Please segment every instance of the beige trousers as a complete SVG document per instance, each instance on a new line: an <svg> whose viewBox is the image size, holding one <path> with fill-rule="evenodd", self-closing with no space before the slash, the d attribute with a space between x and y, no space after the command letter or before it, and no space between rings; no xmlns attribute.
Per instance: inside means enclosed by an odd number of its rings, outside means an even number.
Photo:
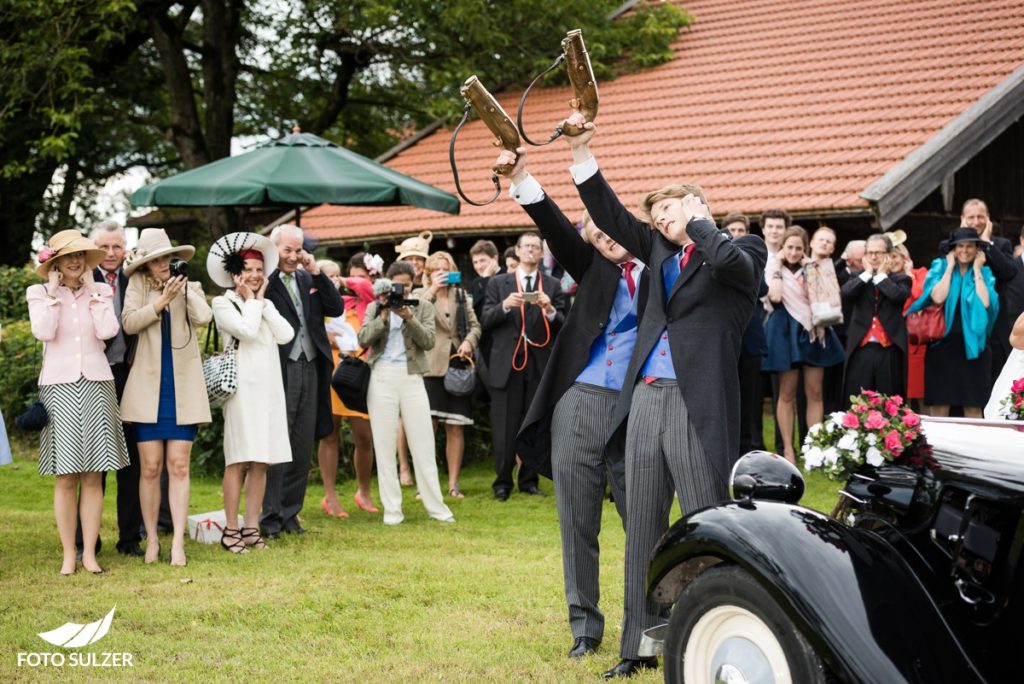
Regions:
<svg viewBox="0 0 1024 684"><path fill-rule="evenodd" d="M409 375L405 363L395 364L378 362L373 366L368 391L367 402L377 466L380 499L384 507L384 524L396 525L403 521L401 487L398 474L396 450L398 419L402 418L416 474L417 485L424 506L430 517L441 521L453 519L452 512L443 501L435 458L435 442L428 398L421 375Z"/></svg>

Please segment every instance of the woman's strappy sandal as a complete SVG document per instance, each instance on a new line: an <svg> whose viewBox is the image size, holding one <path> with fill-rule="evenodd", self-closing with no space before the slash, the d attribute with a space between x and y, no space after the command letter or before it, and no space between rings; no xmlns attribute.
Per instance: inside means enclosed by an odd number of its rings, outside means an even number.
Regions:
<svg viewBox="0 0 1024 684"><path fill-rule="evenodd" d="M249 528L243 527L240 532L242 540L245 546L260 549L264 549L268 547L261 535L259 529L255 527Z"/></svg>
<svg viewBox="0 0 1024 684"><path fill-rule="evenodd" d="M244 530L225 528L220 542L222 547L227 551L237 554L248 552L247 545L243 540L243 536Z"/></svg>

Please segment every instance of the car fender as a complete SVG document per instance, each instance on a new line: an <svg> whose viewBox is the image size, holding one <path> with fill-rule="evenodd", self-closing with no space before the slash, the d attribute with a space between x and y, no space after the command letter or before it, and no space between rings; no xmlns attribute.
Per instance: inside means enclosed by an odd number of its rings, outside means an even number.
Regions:
<svg viewBox="0 0 1024 684"><path fill-rule="evenodd" d="M738 563L764 586L786 612L826 664L842 680L854 682L980 682L985 681L951 631L938 606L897 551L882 537L870 531L851 528L810 509L783 503L760 501L749 503L732 503L703 509L676 523L653 550L648 572L648 593L654 601L673 604L690 581L706 568L721 562Z"/></svg>

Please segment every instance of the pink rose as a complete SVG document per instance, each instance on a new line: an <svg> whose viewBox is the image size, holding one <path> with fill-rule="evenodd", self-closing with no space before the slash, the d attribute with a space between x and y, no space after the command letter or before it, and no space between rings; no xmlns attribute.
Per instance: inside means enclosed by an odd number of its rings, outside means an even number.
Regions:
<svg viewBox="0 0 1024 684"><path fill-rule="evenodd" d="M872 406L877 406L882 403L882 399L877 394L873 394L875 395L870 396L869 401Z"/></svg>
<svg viewBox="0 0 1024 684"><path fill-rule="evenodd" d="M899 395L891 395L890 400L898 406L900 406L904 403L903 398Z"/></svg>
<svg viewBox="0 0 1024 684"><path fill-rule="evenodd" d="M859 413L863 413L869 410L867 405L861 404L857 404L852 407L852 410Z"/></svg>
<svg viewBox="0 0 1024 684"><path fill-rule="evenodd" d="M917 438L918 434L917 430L911 429L906 432L906 437L908 442L912 442Z"/></svg>
<svg viewBox="0 0 1024 684"><path fill-rule="evenodd" d="M890 416L895 416L899 411L899 405L894 401L890 399L885 404L885 409L886 413Z"/></svg>
<svg viewBox="0 0 1024 684"><path fill-rule="evenodd" d="M865 396L869 397L873 397L878 396L878 393L875 391L867 389L862 389L862 394Z"/></svg>
<svg viewBox="0 0 1024 684"><path fill-rule="evenodd" d="M842 423L843 427L848 428L859 428L860 424L858 416L852 412L848 412L843 415Z"/></svg>
<svg viewBox="0 0 1024 684"><path fill-rule="evenodd" d="M894 456L899 454L902 450L902 442L899 433L895 430L891 430L885 437L885 446Z"/></svg>
<svg viewBox="0 0 1024 684"><path fill-rule="evenodd" d="M1024 377L1022 377L1013 382L1011 387L1011 391L1015 392L1019 392L1024 391Z"/></svg>
<svg viewBox="0 0 1024 684"><path fill-rule="evenodd" d="M40 264L45 263L53 257L53 253L48 246L44 246L38 253L38 260Z"/></svg>
<svg viewBox="0 0 1024 684"><path fill-rule="evenodd" d="M906 426L911 427L919 425L920 419L918 415L911 411L907 411L904 415L903 421Z"/></svg>
<svg viewBox="0 0 1024 684"><path fill-rule="evenodd" d="M870 411L864 424L867 429L878 430L882 428L888 423L879 411Z"/></svg>

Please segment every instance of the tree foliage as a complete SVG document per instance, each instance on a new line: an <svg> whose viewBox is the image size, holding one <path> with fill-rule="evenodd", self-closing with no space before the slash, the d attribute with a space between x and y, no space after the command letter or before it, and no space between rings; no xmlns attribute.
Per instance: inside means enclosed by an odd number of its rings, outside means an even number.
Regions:
<svg viewBox="0 0 1024 684"><path fill-rule="evenodd" d="M51 0L0 0L0 67L7 76L0 85L0 263L24 262L33 230L47 233L70 226L102 181L138 164L161 176L229 156L234 136L280 134L296 123L369 156L379 154L416 127L461 110L458 87L473 72L489 87L523 84L551 62L567 29L582 28L599 78L671 59L670 45L690 18L672 3L642 4L622 18L608 19L622 0L556 3L545 0L354 0L345 4L330 0ZM237 225L238 213L218 212L208 216L217 231ZM64 182L50 188L56 170Z"/></svg>

